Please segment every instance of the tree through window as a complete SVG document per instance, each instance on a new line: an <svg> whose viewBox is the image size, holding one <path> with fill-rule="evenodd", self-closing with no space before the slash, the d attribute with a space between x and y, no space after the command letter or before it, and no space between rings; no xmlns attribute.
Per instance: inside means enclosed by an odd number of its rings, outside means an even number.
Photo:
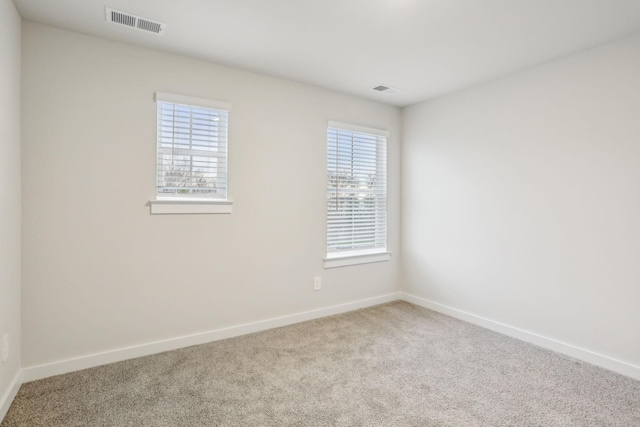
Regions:
<svg viewBox="0 0 640 427"><path fill-rule="evenodd" d="M352 125L330 122L328 130L327 151L327 255L333 256L382 252L386 250L387 229L386 152L387 132Z"/></svg>

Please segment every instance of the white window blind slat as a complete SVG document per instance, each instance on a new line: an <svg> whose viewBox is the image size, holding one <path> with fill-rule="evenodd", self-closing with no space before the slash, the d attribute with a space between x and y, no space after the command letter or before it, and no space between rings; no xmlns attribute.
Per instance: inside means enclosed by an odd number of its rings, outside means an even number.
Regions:
<svg viewBox="0 0 640 427"><path fill-rule="evenodd" d="M228 124L229 104L195 98L163 93L156 93L158 129L157 134L157 193L161 196L192 197L205 197L217 200L227 200Z"/></svg>
<svg viewBox="0 0 640 427"><path fill-rule="evenodd" d="M388 132L335 122L330 122L327 137L327 252L329 256L335 256L341 253L367 252L373 250L386 250L387 230L386 137Z"/></svg>

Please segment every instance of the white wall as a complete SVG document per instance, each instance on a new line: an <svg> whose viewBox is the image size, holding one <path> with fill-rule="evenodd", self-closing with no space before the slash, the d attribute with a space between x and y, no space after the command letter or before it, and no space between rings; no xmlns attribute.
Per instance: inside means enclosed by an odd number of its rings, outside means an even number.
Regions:
<svg viewBox="0 0 640 427"><path fill-rule="evenodd" d="M402 289L416 296L595 352L640 367L640 78L640 36L635 36L404 110L402 162Z"/></svg>
<svg viewBox="0 0 640 427"><path fill-rule="evenodd" d="M20 84L21 54L21 19L17 13L11 0L0 0L0 361L2 348L2 337L9 333L9 357L5 363L0 363L0 421L2 418L3 406L20 366L20 309L21 229L20 221L21 215L20 134Z"/></svg>
<svg viewBox="0 0 640 427"><path fill-rule="evenodd" d="M100 39L26 22L23 29L24 59L23 88L24 123L23 132L24 187L23 367L28 367L64 359L324 307L395 292L398 284L398 261L324 270L326 126L329 119L389 130L389 243L395 256L399 249L399 139L400 113L398 109L301 84ZM230 121L230 198L236 202L232 215L185 215L151 216L146 203L154 196L156 103L152 99L156 90L232 102ZM312 276L323 275L323 291L312 291Z"/></svg>

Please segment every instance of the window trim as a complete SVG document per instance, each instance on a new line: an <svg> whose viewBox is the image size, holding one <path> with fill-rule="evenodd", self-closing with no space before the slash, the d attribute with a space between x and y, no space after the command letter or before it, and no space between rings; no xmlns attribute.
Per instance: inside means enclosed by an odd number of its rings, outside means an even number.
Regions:
<svg viewBox="0 0 640 427"><path fill-rule="evenodd" d="M232 213L233 201L186 199L168 198L166 199L157 199L149 201L150 209L150 214L228 214Z"/></svg>
<svg viewBox="0 0 640 427"><path fill-rule="evenodd" d="M157 192L157 184L155 197L149 200L150 214L230 214L232 210L233 201L229 200L227 187L227 199L216 199L204 197L193 197L181 195L162 195ZM231 111L232 104L228 102L219 101L164 92L156 92L154 96L155 103L164 102L202 108ZM227 180L229 174L227 165ZM228 163L228 150L226 162Z"/></svg>
<svg viewBox="0 0 640 427"><path fill-rule="evenodd" d="M327 252L328 246L325 240L325 252L326 256L323 260L325 269L354 265L390 261L392 253L388 249L388 241L384 248L367 249L351 251L337 252ZM387 152L388 140L390 133L389 131L341 122L333 121L328 121L327 131L330 128L385 137L385 153ZM385 170L386 203L387 208L385 230L386 239L388 240L388 169ZM325 223L325 238L328 238L328 223ZM325 166L325 172L328 171L328 163ZM388 159L385 158L385 164L388 164ZM328 220L328 210L327 215L324 220Z"/></svg>
<svg viewBox="0 0 640 427"><path fill-rule="evenodd" d="M342 130L363 133L381 136L388 138L390 134L389 131L373 128L345 123L334 121L329 121L327 128L334 128Z"/></svg>
<svg viewBox="0 0 640 427"><path fill-rule="evenodd" d="M232 104L227 102L213 100L201 98L161 92L155 92L155 102L165 102L212 109L231 111Z"/></svg>
<svg viewBox="0 0 640 427"><path fill-rule="evenodd" d="M387 250L380 250L378 251L370 251L370 253L365 253L365 251L353 252L349 253L345 252L338 254L327 255L324 259L324 268L327 269L354 265L390 261L392 253Z"/></svg>

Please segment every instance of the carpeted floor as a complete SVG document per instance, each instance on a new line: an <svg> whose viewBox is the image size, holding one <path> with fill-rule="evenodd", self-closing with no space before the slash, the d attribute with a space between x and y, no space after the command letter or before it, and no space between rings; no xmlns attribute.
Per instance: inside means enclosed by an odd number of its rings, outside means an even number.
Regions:
<svg viewBox="0 0 640 427"><path fill-rule="evenodd" d="M440 314L403 302L396 302L332 317L58 376L23 385L1 426L48 426L430 426L640 426L640 382Z"/></svg>

